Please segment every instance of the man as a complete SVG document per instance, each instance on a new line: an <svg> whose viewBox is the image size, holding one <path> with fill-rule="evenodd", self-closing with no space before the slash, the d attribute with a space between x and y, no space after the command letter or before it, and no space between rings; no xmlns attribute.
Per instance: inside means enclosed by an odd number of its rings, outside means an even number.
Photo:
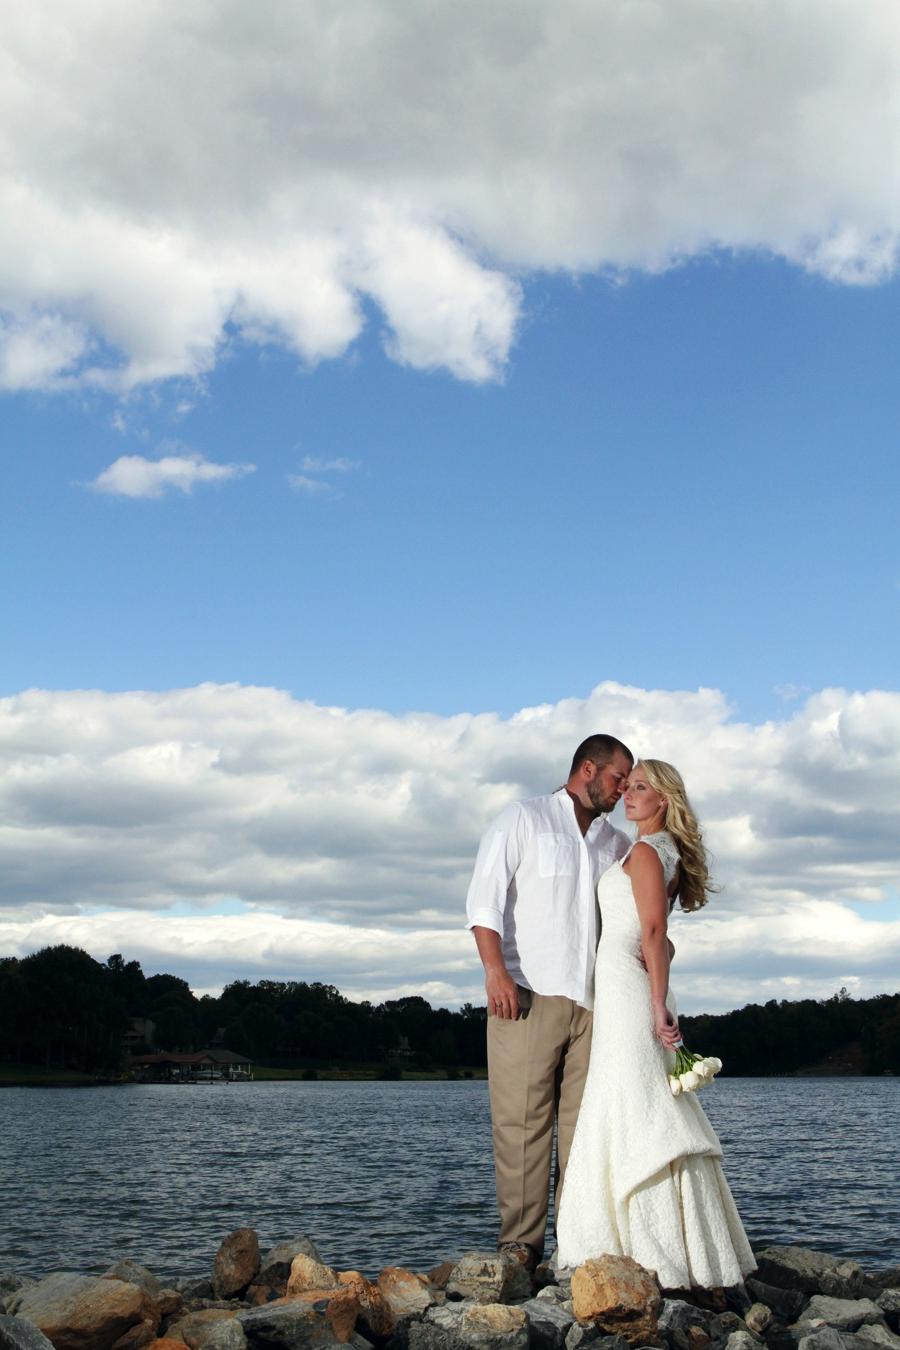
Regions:
<svg viewBox="0 0 900 1350"><path fill-rule="evenodd" d="M511 805L497 818L482 838L467 899L467 926L472 929L485 972L488 1018L488 1069L500 1228L499 1245L533 1271L543 1253L548 1206L554 1120L557 1124L557 1196L570 1149L589 1060L593 997L593 971L598 935L597 883L603 872L626 853L630 840L605 819L622 795L634 760L627 747L611 735L595 734L577 748L566 785L554 793Z"/></svg>

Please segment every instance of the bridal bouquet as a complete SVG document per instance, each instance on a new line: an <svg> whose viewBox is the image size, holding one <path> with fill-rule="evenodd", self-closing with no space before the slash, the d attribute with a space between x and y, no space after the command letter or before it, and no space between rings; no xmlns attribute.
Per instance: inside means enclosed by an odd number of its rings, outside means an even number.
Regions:
<svg viewBox="0 0 900 1350"><path fill-rule="evenodd" d="M674 1096L698 1090L712 1080L722 1067L722 1061L715 1057L705 1057L688 1051L682 1041L676 1045L676 1056L674 1068L669 1074L670 1089Z"/></svg>

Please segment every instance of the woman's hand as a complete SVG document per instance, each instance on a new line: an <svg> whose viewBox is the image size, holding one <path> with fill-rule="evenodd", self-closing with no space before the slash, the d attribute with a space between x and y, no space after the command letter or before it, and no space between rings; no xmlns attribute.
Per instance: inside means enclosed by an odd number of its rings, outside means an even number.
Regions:
<svg viewBox="0 0 900 1350"><path fill-rule="evenodd" d="M681 1038L677 1019L663 1002L662 1004L654 1004L654 1031L656 1036L666 1048L673 1049Z"/></svg>

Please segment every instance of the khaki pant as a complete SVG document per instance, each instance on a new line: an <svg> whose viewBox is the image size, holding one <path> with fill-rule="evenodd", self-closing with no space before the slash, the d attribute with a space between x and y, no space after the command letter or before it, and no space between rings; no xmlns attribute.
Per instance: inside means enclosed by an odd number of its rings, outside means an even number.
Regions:
<svg viewBox="0 0 900 1350"><path fill-rule="evenodd" d="M589 1062L592 1014L564 996L541 996L520 988L523 1009L516 1021L489 1016L487 1029L488 1067L497 1194L500 1217L500 1242L524 1242L543 1254L548 1207L554 1119L557 1123L557 1160L556 1203L558 1207L562 1179L570 1150Z"/></svg>

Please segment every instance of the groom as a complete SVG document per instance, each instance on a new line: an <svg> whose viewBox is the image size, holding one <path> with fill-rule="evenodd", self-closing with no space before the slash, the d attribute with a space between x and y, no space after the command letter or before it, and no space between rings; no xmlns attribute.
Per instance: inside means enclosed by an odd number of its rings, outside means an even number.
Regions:
<svg viewBox="0 0 900 1350"><path fill-rule="evenodd" d="M572 1140L589 1060L593 998L593 968L598 937L596 886L601 874L625 854L630 840L605 819L623 793L634 759L626 745L610 735L594 734L577 747L566 785L552 794L512 804L490 825L481 842L467 898L467 926L472 929L484 968L488 1016L488 1070L500 1231L498 1246L533 1270L542 1256L547 1219L554 1119L557 1127L557 1198Z"/></svg>

